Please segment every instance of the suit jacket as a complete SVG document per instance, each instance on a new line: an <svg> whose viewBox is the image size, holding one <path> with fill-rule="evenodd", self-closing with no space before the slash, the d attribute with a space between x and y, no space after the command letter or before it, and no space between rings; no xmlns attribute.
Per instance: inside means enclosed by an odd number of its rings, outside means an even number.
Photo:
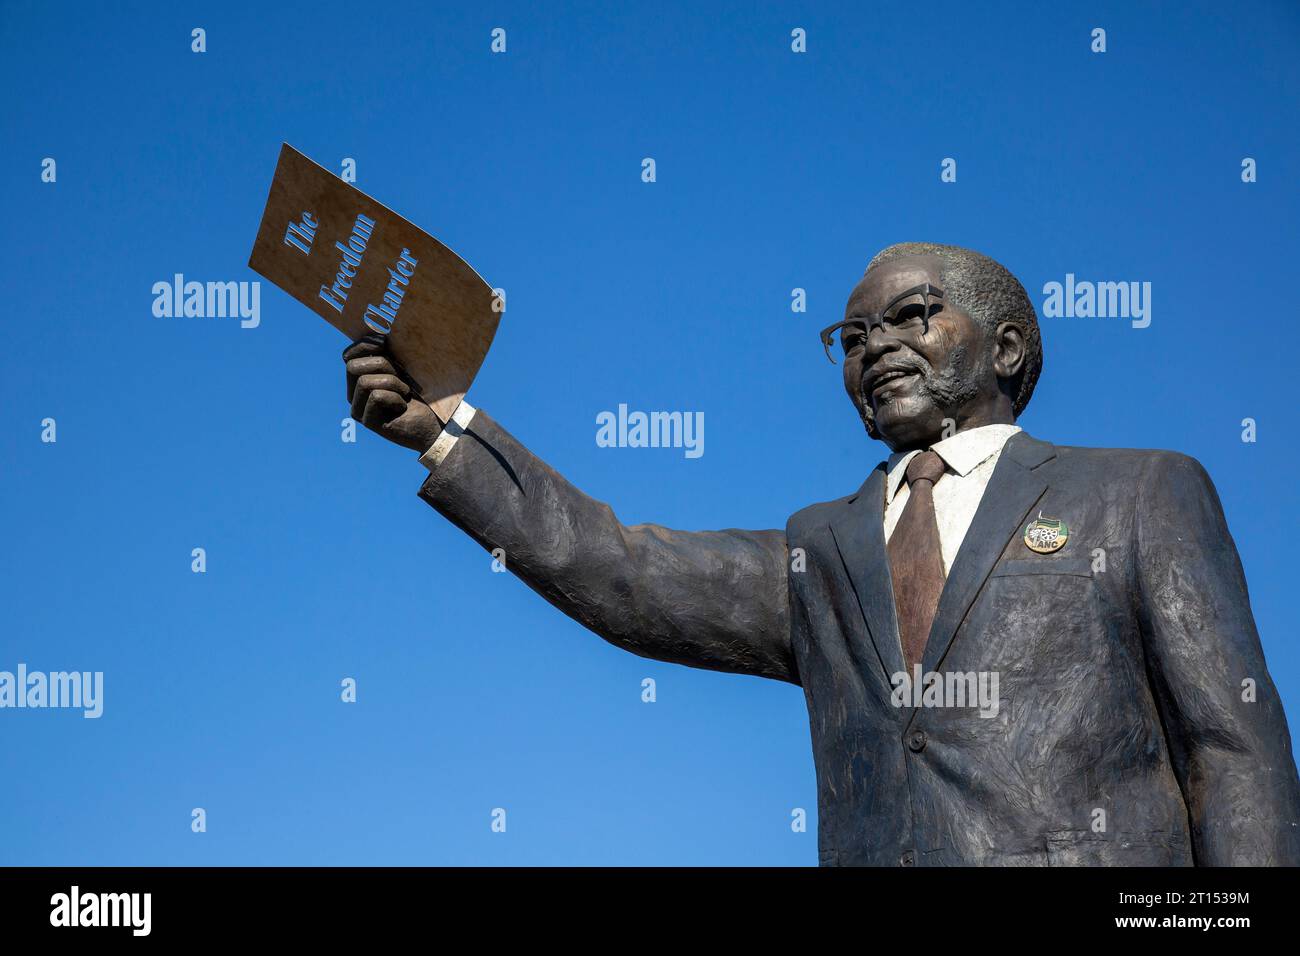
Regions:
<svg viewBox="0 0 1300 956"><path fill-rule="evenodd" d="M459 443L420 488L422 497L488 549L504 548L508 568L558 608L616 646L655 659L800 684L806 697L818 782L819 858L822 865L1191 865L1300 863L1300 792L1285 715L1263 659L1240 563L1212 483L1197 461L1174 452L1060 447L1019 432L1007 442L948 577L924 655L924 671L999 674L999 709L992 719L971 707L897 706L890 675L904 671L883 530L885 471L881 465L853 495L804 508L778 530L683 532L652 525L623 526L609 506L582 494L480 410ZM1023 543L1025 524L1041 514L1068 522L1069 541L1055 554L1036 554Z"/></svg>

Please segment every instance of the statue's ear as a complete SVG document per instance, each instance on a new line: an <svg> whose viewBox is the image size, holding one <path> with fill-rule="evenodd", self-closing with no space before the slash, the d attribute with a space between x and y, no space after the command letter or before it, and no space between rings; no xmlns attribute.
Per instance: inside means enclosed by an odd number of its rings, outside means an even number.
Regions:
<svg viewBox="0 0 1300 956"><path fill-rule="evenodd" d="M1010 322L1000 322L994 331L993 350L992 358L994 370L999 379L1016 380L1023 369L1027 356L1027 348L1023 331L1017 324Z"/></svg>

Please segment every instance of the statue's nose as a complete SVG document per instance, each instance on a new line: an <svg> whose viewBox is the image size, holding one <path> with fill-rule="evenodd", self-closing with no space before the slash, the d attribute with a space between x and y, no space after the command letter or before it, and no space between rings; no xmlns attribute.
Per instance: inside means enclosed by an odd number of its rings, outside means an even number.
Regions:
<svg viewBox="0 0 1300 956"><path fill-rule="evenodd" d="M897 350L900 346L898 339L886 332L881 322L875 322L868 326L865 349L869 364L881 356Z"/></svg>

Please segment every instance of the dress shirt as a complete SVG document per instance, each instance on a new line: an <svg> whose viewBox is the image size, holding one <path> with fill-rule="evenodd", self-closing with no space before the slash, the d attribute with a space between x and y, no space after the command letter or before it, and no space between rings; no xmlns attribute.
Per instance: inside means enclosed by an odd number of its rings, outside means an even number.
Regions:
<svg viewBox="0 0 1300 956"><path fill-rule="evenodd" d="M933 445L930 449L940 455L947 467L944 474L934 485L933 497L945 575L949 571L973 519L1006 440L1022 429L1017 425L995 424L962 431ZM907 465L920 450L893 454L887 462L886 504L884 514L884 531L888 542L910 496L905 477Z"/></svg>

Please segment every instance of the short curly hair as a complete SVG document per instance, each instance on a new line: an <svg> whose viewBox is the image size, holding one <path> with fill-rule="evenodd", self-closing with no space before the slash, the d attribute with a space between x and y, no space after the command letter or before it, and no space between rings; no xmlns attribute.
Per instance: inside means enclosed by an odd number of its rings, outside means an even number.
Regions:
<svg viewBox="0 0 1300 956"><path fill-rule="evenodd" d="M991 334L1000 322L1009 322L1017 326L1024 336L1026 351L1012 410L1017 418L1028 404L1040 375L1043 362L1043 350L1036 311L1023 286L1008 269L986 255L962 247L928 242L907 242L890 245L872 258L864 275L880 264L903 256L928 256L938 258L941 264L941 280L947 299L971 316L986 333Z"/></svg>

